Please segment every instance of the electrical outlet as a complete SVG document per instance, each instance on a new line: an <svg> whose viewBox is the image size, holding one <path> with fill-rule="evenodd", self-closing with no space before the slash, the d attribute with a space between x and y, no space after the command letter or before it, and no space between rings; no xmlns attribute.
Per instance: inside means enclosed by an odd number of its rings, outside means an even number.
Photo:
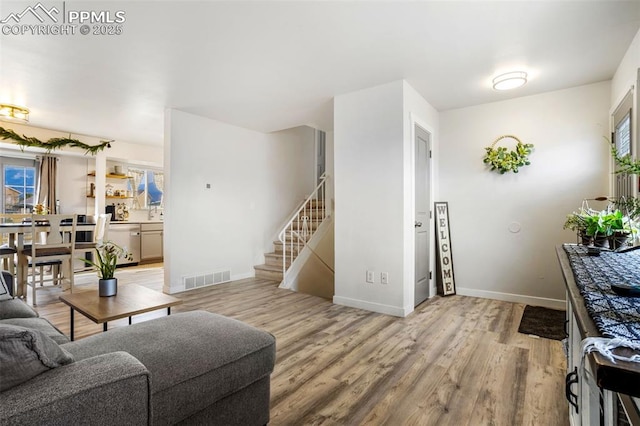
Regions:
<svg viewBox="0 0 640 426"><path fill-rule="evenodd" d="M388 284L389 275L388 272L382 272L381 275L381 283L384 284Z"/></svg>
<svg viewBox="0 0 640 426"><path fill-rule="evenodd" d="M374 271L369 271L369 269L366 273L366 282L369 283L374 283Z"/></svg>

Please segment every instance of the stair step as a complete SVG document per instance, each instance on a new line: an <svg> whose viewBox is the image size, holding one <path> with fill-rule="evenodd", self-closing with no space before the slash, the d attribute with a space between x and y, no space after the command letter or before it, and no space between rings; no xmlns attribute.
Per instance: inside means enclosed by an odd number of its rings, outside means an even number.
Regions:
<svg viewBox="0 0 640 426"><path fill-rule="evenodd" d="M275 266L263 264L263 265L254 265L255 274L256 278L267 279L277 281L281 281L283 278L282 268Z"/></svg>
<svg viewBox="0 0 640 426"><path fill-rule="evenodd" d="M287 253L289 253L293 251L294 253L298 251L298 245L296 244L291 245L291 239L287 238ZM274 250L276 254L282 254L283 250L283 246L282 242L278 241L273 241L274 246ZM303 249L302 243L299 248L301 250Z"/></svg>
<svg viewBox="0 0 640 426"><path fill-rule="evenodd" d="M272 252L274 253L265 253L265 265L276 266L282 268L283 258L284 257L282 253ZM287 267L289 267L296 256L294 256L292 260L288 252L287 259Z"/></svg>
<svg viewBox="0 0 640 426"><path fill-rule="evenodd" d="M312 199L307 202L307 206L311 206L314 207L318 206L320 207L324 207L324 200L316 199Z"/></svg>
<svg viewBox="0 0 640 426"><path fill-rule="evenodd" d="M305 236L302 230L292 229L294 230L289 230L285 232L285 236L287 241L293 240L294 244L294 246L297 241L301 241L305 239ZM307 232L306 237L307 242L311 237L310 232Z"/></svg>
<svg viewBox="0 0 640 426"><path fill-rule="evenodd" d="M324 209L313 209L305 211L301 211L298 216L301 219L306 216L308 219L313 220L317 220L321 219L325 217L324 213Z"/></svg>
<svg viewBox="0 0 640 426"><path fill-rule="evenodd" d="M306 222L307 226L307 229L314 229L314 230L318 228L322 222L322 220L317 218L315 219L311 219ZM303 229L304 221L301 219L297 219L292 222L292 228L295 230L301 230Z"/></svg>

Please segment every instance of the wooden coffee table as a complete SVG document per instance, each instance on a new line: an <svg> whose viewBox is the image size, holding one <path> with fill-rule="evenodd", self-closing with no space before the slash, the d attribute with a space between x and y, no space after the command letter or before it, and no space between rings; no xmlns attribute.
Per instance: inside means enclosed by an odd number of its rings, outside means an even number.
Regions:
<svg viewBox="0 0 640 426"><path fill-rule="evenodd" d="M183 303L180 299L138 285L128 284L118 288L117 295L109 297L100 297L97 290L62 295L59 299L70 307L70 340L74 341L74 310L79 312L97 324L103 323L103 331L107 331L107 322L127 317L131 325L131 316L159 309L167 308L168 315L171 315L171 307Z"/></svg>

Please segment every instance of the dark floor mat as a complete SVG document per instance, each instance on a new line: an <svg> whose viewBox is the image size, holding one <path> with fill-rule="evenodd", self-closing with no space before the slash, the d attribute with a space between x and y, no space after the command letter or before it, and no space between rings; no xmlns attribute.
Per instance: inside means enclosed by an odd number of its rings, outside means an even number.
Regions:
<svg viewBox="0 0 640 426"><path fill-rule="evenodd" d="M566 337L564 325L566 317L566 312L542 307L530 306L526 305L518 330L519 333L527 334L555 340L561 340Z"/></svg>

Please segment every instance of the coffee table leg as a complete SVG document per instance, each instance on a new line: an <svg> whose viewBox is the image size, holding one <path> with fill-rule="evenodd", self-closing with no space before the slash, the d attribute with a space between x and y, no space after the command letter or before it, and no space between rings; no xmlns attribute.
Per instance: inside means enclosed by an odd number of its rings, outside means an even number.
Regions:
<svg viewBox="0 0 640 426"><path fill-rule="evenodd" d="M74 341L74 310L72 306L70 309L70 340L73 341Z"/></svg>
<svg viewBox="0 0 640 426"><path fill-rule="evenodd" d="M133 324L132 323L132 317L130 316L128 317L129 321L129 325Z"/></svg>
<svg viewBox="0 0 640 426"><path fill-rule="evenodd" d="M107 330L107 322L104 322L103 325L103 332L106 332Z"/></svg>
<svg viewBox="0 0 640 426"><path fill-rule="evenodd" d="M171 307L168 307L167 309L168 315L171 315Z"/></svg>

